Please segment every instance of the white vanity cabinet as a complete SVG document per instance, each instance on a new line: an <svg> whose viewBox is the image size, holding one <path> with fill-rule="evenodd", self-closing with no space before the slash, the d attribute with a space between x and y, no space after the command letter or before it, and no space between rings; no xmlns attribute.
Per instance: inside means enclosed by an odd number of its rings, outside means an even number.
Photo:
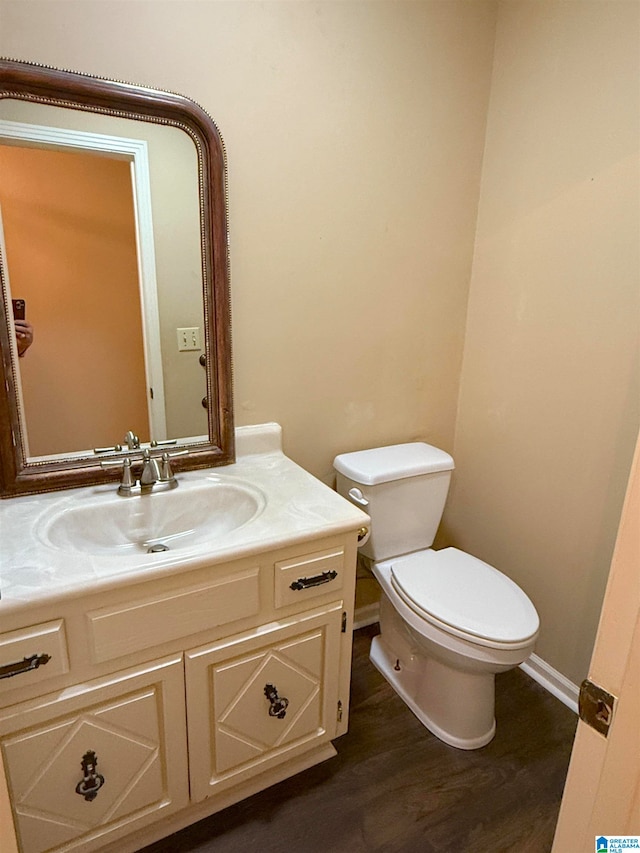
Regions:
<svg viewBox="0 0 640 853"><path fill-rule="evenodd" d="M319 537L234 560L132 584L120 584L98 595L88 590L37 610L34 625L14 624L0 635L0 666L37 654L51 657L38 668L0 681L0 747L11 803L18 849L22 853L50 853L74 850L131 852L336 753L330 741L347 728L357 528L328 537Z"/></svg>
<svg viewBox="0 0 640 853"><path fill-rule="evenodd" d="M41 853L52 850L98 850L107 838L120 837L187 806L188 796L182 656L175 656L65 691L0 711L3 759L11 793L14 821L21 850L25 853Z"/></svg>
<svg viewBox="0 0 640 853"><path fill-rule="evenodd" d="M332 606L266 628L265 633L243 635L192 650L186 656L186 674L189 742L200 744L201 748L190 757L191 795L197 802L250 778L269 767L303 754L319 744L326 744L336 733L341 712L338 699L342 601Z"/></svg>

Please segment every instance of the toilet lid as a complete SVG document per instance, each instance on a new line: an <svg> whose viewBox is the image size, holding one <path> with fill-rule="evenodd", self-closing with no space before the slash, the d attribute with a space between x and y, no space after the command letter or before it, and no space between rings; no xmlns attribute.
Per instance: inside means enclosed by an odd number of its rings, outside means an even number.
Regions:
<svg viewBox="0 0 640 853"><path fill-rule="evenodd" d="M521 643L535 635L539 627L539 618L534 606L524 592L512 581L498 570L480 560L454 548L449 548L438 551L426 550L395 559L390 570L394 586L406 603L426 619L450 628L453 633L501 643Z"/></svg>

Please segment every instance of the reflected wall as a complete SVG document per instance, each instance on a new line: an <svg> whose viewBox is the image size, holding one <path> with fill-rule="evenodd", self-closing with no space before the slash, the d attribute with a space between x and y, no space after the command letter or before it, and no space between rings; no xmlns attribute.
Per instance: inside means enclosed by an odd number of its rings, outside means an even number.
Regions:
<svg viewBox="0 0 640 853"><path fill-rule="evenodd" d="M41 456L75 451L79 448L107 445L133 428L145 442L149 440L149 417L147 409L135 228L130 167L127 161L78 152L0 145L0 198L12 295L26 301L26 317L34 328L34 342L19 361L24 410L28 428L29 456Z"/></svg>

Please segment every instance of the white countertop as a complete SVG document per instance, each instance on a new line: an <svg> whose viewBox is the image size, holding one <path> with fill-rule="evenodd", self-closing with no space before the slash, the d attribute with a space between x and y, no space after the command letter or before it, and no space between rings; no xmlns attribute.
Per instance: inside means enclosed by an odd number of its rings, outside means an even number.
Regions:
<svg viewBox="0 0 640 853"><path fill-rule="evenodd" d="M104 495L111 498L117 487L111 484L8 499L0 502L0 630L3 616L25 608L75 596L139 582L220 563L317 536L329 536L369 525L369 517L282 454L280 428L276 423L237 429L237 461L232 465L212 469L184 472L176 475L184 489L206 477L248 485L263 497L260 510L253 519L237 529L222 535L218 541L205 548L195 546L153 554L137 553L124 556L103 555L54 546L38 533L44 517L88 498ZM162 495L151 495L118 499L130 503L133 511L136 501L152 501Z"/></svg>

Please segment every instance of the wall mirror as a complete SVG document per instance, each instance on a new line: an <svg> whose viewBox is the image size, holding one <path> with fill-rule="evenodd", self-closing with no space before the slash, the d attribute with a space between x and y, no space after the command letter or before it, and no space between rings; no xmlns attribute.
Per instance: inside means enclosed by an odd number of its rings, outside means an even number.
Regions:
<svg viewBox="0 0 640 853"><path fill-rule="evenodd" d="M137 459L148 446L176 453L175 470L227 464L234 460L226 187L223 144L215 124L197 104L183 96L11 60L0 60L0 283L2 302L0 329L0 489L3 497L97 483L118 478L117 469L100 463L126 456ZM25 351L20 318L21 305L34 339Z"/></svg>

